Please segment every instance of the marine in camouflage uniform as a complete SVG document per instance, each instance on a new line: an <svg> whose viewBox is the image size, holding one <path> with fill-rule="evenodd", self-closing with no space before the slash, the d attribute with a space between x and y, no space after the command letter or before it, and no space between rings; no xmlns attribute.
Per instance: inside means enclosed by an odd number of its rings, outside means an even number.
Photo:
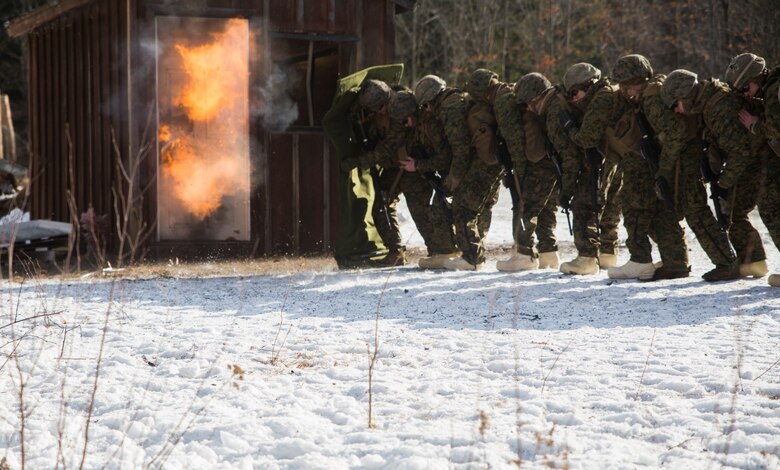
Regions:
<svg viewBox="0 0 780 470"><path fill-rule="evenodd" d="M544 120L528 106L534 98L552 88L551 82L539 74L530 74L518 80L513 90L503 84L496 92L493 105L501 136L505 139L512 162L513 172L510 184L517 182L520 190L522 207L513 207L513 222L516 253L508 259L496 263L499 271L514 271L547 268L557 269L559 265L557 240L555 236L557 204L558 200L560 163L552 153L553 149L547 138ZM534 247L534 234L538 240L538 245ZM517 220L522 217L522 224Z"/></svg>
<svg viewBox="0 0 780 470"><path fill-rule="evenodd" d="M389 102L395 92L385 83L379 80L369 79L363 82L358 99L361 109L356 116L364 152L358 159L365 164L360 167L370 170L375 184L376 197L372 209L372 215L377 231L388 249L388 255L375 262L379 266L405 265L405 248L402 244L397 216L398 192L391 186L401 172L396 166L382 166L380 162L365 163L373 160L370 154L378 148L388 137L391 132L391 125L388 113ZM349 165L355 163L351 158L342 163L342 168L346 171L350 170Z"/></svg>
<svg viewBox="0 0 780 470"><path fill-rule="evenodd" d="M725 232L719 229L718 223L708 206L706 189L702 181L700 166L705 145L702 140L699 119L695 116L683 116L675 113L665 106L659 92L666 77L660 75L652 78L650 84L639 92L638 102L661 146L657 172L654 176L658 186L662 180L668 185L678 218L684 218L715 267L703 275L704 280L711 281L733 279L739 276L738 265L735 255Z"/></svg>
<svg viewBox="0 0 780 470"><path fill-rule="evenodd" d="M497 75L485 69L478 69L471 76L466 88L468 95L452 96L442 104L439 113L447 134L452 153L452 161L446 184L452 195L452 210L458 248L463 252L460 257L447 260L444 264L445 269L462 270L475 270L485 262L484 239L490 227L493 207L497 201L500 182L503 171L496 157L496 120L487 98L499 84Z"/></svg>
<svg viewBox="0 0 780 470"><path fill-rule="evenodd" d="M616 266L617 258L618 226L620 219L619 195L621 184L621 177L618 166L619 156L606 140L609 125L615 123L628 108L628 103L617 94L617 87L601 76L601 72L590 64L580 63L569 68L564 76L564 85L571 105L582 114L579 129L571 119L565 125L569 138L583 150L601 148L605 154L598 196L599 209L594 208L590 188L590 167L586 159L580 159L585 165L580 166L578 180L572 187L572 177L564 174L562 193L562 206L566 206L566 198L573 196L571 207L574 214L575 245L578 249L578 258L561 265L561 272L572 274L596 274L598 267L607 268ZM598 232L590 231L597 224Z"/></svg>
<svg viewBox="0 0 780 470"><path fill-rule="evenodd" d="M654 76L652 67L644 56L633 54L619 58L613 69L613 78L619 85L621 95L625 96L633 106L608 130L619 149L623 182L621 196L624 224L628 235L626 243L631 259L622 266L609 268L609 278L651 280L680 278L689 276L687 249L684 233L673 210L674 202L672 194L663 194L669 199L666 203L656 196L655 183L660 155L650 154L657 131L663 129L664 124L677 125L678 118L666 123L664 117L677 117L664 106L660 98L660 89L665 76ZM651 239L657 243L663 265L657 269L653 265ZM639 118L647 123L649 136L640 125ZM668 180L663 177L661 187L668 190ZM645 149L641 148L644 139Z"/></svg>
<svg viewBox="0 0 780 470"><path fill-rule="evenodd" d="M759 234L749 221L748 215L756 205L760 186L756 183L761 175L761 160L754 151L751 137L738 120L738 115L744 104L739 97L731 93L729 86L715 79L698 82L697 75L692 72L680 69L670 73L662 87L661 96L666 106L673 107L677 113L689 115L702 115L705 131L705 138L710 152L709 164L713 172L718 175L713 189L720 200L729 224L728 234L739 260L741 275L759 277L767 274L766 255Z"/></svg>
<svg viewBox="0 0 780 470"><path fill-rule="evenodd" d="M377 165L390 172L394 178L388 187L387 199L392 201L394 207L399 195L403 193L412 218L426 245L428 252L428 260L444 256L445 258L456 256L456 249L451 215L443 194L434 194L435 183L431 184L429 180L436 177L430 174L403 172L399 167L401 161L412 155L424 159L428 155L447 151L446 147L438 146L432 141L421 138L424 133L418 132L420 128L416 99L411 91L395 91L388 104L388 112L390 131L384 140L372 151L361 156L360 167ZM422 260L423 266L427 262ZM434 200L431 205L432 195Z"/></svg>
<svg viewBox="0 0 780 470"><path fill-rule="evenodd" d="M743 110L739 112L739 118L752 137L754 149L762 160L764 171L762 182L762 189L758 202L759 213L776 247L780 247L780 66L769 71L763 58L751 53L743 53L733 58L726 70L725 78L736 94L742 95L745 101ZM767 280L771 286L780 286L780 275L774 274Z"/></svg>

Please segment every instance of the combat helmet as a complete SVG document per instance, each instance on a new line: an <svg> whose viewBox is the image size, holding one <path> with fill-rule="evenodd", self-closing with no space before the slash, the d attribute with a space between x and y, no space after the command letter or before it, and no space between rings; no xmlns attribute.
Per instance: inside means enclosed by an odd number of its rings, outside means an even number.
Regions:
<svg viewBox="0 0 780 470"><path fill-rule="evenodd" d="M366 79L361 85L359 96L359 101L360 105L370 110L375 112L381 109L389 100L392 94L392 90L385 82L372 79Z"/></svg>
<svg viewBox="0 0 780 470"><path fill-rule="evenodd" d="M544 75L534 72L525 75L518 80L514 87L514 91L517 101L522 103L529 104L537 97L547 90L553 87L551 83Z"/></svg>
<svg viewBox="0 0 780 470"><path fill-rule="evenodd" d="M423 106L433 100L439 93L445 89L447 83L442 79L435 75L428 75L421 78L417 83L414 90L414 94L419 106Z"/></svg>
<svg viewBox="0 0 780 470"><path fill-rule="evenodd" d="M678 69L671 72L666 79L661 89L661 97L664 105L671 108L676 105L677 101L683 100L689 96L694 87L697 83L697 74L683 69Z"/></svg>
<svg viewBox="0 0 780 470"><path fill-rule="evenodd" d="M563 83L566 91L571 91L571 89L579 85L599 80L601 77L601 71L594 66L588 63L578 63L571 66L565 73L563 79Z"/></svg>
<svg viewBox="0 0 780 470"><path fill-rule="evenodd" d="M409 90L397 91L391 98L388 107L388 113L391 120L398 123L403 123L404 120L415 113L417 109L417 102L413 93Z"/></svg>
<svg viewBox="0 0 780 470"><path fill-rule="evenodd" d="M490 89L491 84L494 79L498 81L498 74L487 69L480 68L474 71L471 75L466 85L465 90L474 100L481 101L485 100Z"/></svg>
<svg viewBox="0 0 780 470"><path fill-rule="evenodd" d="M758 77L767 71L765 59L752 53L744 53L738 55L732 59L727 68L725 74L725 80L732 88L737 89L741 88L746 82Z"/></svg>
<svg viewBox="0 0 780 470"><path fill-rule="evenodd" d="M638 54L630 54L622 57L617 60L613 68L612 78L619 84L627 85L631 85L643 83L653 76L653 69L648 59L642 55Z"/></svg>

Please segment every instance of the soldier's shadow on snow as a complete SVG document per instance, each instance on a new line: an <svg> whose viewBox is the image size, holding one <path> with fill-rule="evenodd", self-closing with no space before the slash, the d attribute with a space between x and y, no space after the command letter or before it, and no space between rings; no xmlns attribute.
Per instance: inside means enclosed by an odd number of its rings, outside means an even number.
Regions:
<svg viewBox="0 0 780 470"><path fill-rule="evenodd" d="M404 322L411 328L504 329L539 329L556 330L589 327L601 328L645 326L652 327L702 323L713 317L774 313L780 316L780 289L769 288L763 279L708 284L697 277L649 283L610 280L602 273L596 276L567 276L550 269L524 273L423 271L413 267L394 269L292 273L282 276L245 276L184 279L160 278L145 280L120 280L88 283L28 285L19 286L18 291L28 290L42 297L68 297L99 305L108 301L135 312L163 308L189 316L199 311L209 316L232 316L251 317L283 314L288 321L300 321L316 317L346 322L374 320L378 311L381 319Z"/></svg>
<svg viewBox="0 0 780 470"><path fill-rule="evenodd" d="M510 328L559 330L586 327L604 328L645 326L654 327L702 323L713 317L762 314L780 311L780 291L767 286L764 279L708 284L697 277L648 283L635 281L616 281L608 279L604 273L594 276L567 276L552 270L513 274L494 272L436 272L405 268L391 273L385 270L333 274L340 277L354 276L355 282L339 289L336 302L328 301L332 309L322 309L320 314L331 312L346 321L363 321L376 315L377 308L382 319L404 321L411 327L428 328ZM305 295L309 288L301 286L300 294ZM287 316L296 314L291 309ZM301 317L312 314L301 313Z"/></svg>

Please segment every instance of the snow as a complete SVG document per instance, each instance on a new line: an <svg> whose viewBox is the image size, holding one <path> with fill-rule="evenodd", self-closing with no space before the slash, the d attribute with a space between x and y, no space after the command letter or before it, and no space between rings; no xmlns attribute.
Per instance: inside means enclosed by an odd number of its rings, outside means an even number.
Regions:
<svg viewBox="0 0 780 470"><path fill-rule="evenodd" d="M602 469L645 468L780 469L780 291L767 286L765 279L708 284L699 278L711 265L688 231L693 276L686 279L647 283L608 280L604 272L592 277L569 277L552 270L508 274L495 271L495 255L479 273L423 272L412 266L397 269L304 271L278 275L135 279L30 279L21 284L4 281L2 326L11 319L45 315L0 329L0 454L14 470L22 467L20 384L24 383L24 460L29 468L78 467L82 460L89 406L92 402L84 468L391 469L543 468ZM494 248L511 246L509 196L503 192L487 242ZM564 261L574 254L565 219L560 215L558 231ZM780 257L756 215L772 268L780 268ZM370 352L376 349L372 389L373 429L368 426ZM410 247L423 244L403 211L403 233ZM621 263L629 257L623 247Z"/></svg>

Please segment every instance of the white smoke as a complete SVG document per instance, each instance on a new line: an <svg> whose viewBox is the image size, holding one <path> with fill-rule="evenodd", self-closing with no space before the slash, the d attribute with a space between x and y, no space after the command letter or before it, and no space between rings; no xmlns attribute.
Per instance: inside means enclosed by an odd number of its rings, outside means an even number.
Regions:
<svg viewBox="0 0 780 470"><path fill-rule="evenodd" d="M297 105L290 95L289 91L295 83L276 63L271 66L271 71L266 80L265 84L258 89L260 100L260 105L256 108L262 121L263 126L270 132L283 132L294 122L298 119L299 113Z"/></svg>

